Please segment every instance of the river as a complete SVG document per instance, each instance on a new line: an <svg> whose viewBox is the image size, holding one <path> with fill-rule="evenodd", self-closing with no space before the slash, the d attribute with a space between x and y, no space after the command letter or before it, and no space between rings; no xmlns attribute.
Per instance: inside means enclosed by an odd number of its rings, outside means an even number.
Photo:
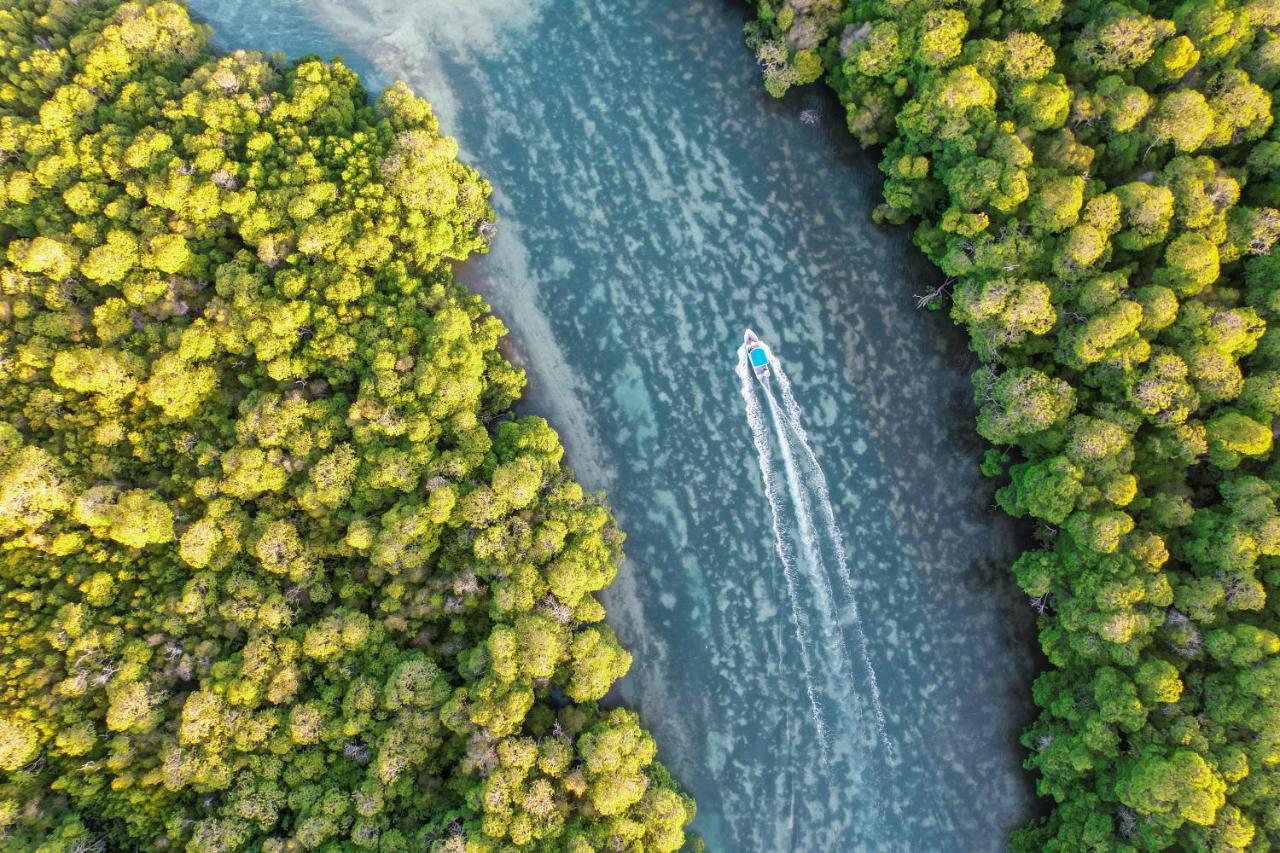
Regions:
<svg viewBox="0 0 1280 853"><path fill-rule="evenodd" d="M493 182L500 226L491 252L458 269L511 329L510 352L531 379L523 410L546 415L564 438L569 462L589 488L604 489L627 535L627 561L606 599L610 621L636 661L611 698L637 709L660 743L660 757L699 801L695 828L713 851L996 850L1038 808L1015 736L1030 716L1029 683L1035 669L1032 612L1007 572L1023 533L997 511L981 474L967 378L975 362L944 314L916 310L913 295L934 288L937 274L910 244L907 231L876 228L868 217L880 191L874 156L858 150L844 129L840 106L816 87L777 103L764 94L742 36L746 4L706 0L190 0L195 13L215 26L216 46L344 56L373 91L402 78L434 104L445 132L459 140L463 158ZM894 751L878 743L862 669L818 673L846 698L836 709L829 751L819 748L805 695L787 593L772 544L768 508L734 374L734 353L748 324L767 340L791 377L844 534ZM802 588L799 607L817 611Z"/></svg>

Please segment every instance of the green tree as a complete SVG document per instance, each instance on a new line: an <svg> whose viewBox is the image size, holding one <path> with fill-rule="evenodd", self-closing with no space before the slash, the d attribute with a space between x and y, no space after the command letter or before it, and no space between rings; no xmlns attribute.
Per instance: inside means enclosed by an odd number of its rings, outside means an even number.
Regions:
<svg viewBox="0 0 1280 853"><path fill-rule="evenodd" d="M357 76L340 63L208 52L209 31L168 0L55 4L18 0L0 10L0 474L0 834L13 849L410 849L463 832L467 848L679 850L695 808L655 758L656 747L631 714L596 706L630 664L594 595L617 574L623 540L607 509L560 466L564 448L543 419L510 417L525 377L498 352L504 326L452 277L451 263L488 247L490 186L462 163L427 105L399 83L370 104ZM797 79L812 80L823 68L816 41L786 58Z"/></svg>
<svg viewBox="0 0 1280 853"><path fill-rule="evenodd" d="M966 327L979 366L973 381L979 432L989 441L982 472L1000 478L996 501L1010 514L1035 516L1038 545L1014 561L1013 574L1035 608L1048 669L1032 686L1040 716L1021 737L1040 793L1053 799L1050 812L1013 836L1014 850L1264 849L1280 835L1276 637L1277 466L1273 438L1280 334L1267 323L1280 316L1280 268L1273 251L1280 234L1280 147L1273 122L1280 80L1280 6L1270 0L1067 4L1051 0L1019 0L991 8L840 2L842 33L823 53L828 82L847 109L850 130L863 145L883 145L884 198L874 218L897 225L916 220L915 241L948 279L952 318ZM764 41L778 34L763 10L752 37ZM922 53L913 41L926 18L936 28Z"/></svg>

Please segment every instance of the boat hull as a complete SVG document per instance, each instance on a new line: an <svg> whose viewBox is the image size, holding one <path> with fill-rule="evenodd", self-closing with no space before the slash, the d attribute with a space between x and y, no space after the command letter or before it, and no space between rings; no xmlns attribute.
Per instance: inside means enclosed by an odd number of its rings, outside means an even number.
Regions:
<svg viewBox="0 0 1280 853"><path fill-rule="evenodd" d="M744 345L747 350L748 359L754 373L761 382L769 378L769 365L770 355L768 349L752 330L747 329L744 334Z"/></svg>

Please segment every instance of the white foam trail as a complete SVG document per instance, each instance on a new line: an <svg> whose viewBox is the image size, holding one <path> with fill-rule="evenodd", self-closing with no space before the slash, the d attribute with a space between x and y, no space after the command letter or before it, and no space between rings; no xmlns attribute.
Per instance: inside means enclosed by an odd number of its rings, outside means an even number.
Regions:
<svg viewBox="0 0 1280 853"><path fill-rule="evenodd" d="M772 420L790 493L794 502L801 543L813 567L812 578L820 593L821 611L830 623L840 657L848 666L852 667L852 660L849 655L835 606L835 597L827 571L809 503L808 495L800 476L782 413L768 383L762 383L765 396L768 401Z"/></svg>
<svg viewBox="0 0 1280 853"><path fill-rule="evenodd" d="M814 686L806 628L808 623L798 605L794 574L794 562L787 539L780 506L773 479L771 451L759 401L755 393L755 379L749 364L745 345L738 350L737 372L740 380L740 390L746 406L748 421L757 453L767 501L770 506L775 549L781 562L793 619L795 623L806 689L820 746L825 754L829 748L826 726Z"/></svg>
<svg viewBox="0 0 1280 853"><path fill-rule="evenodd" d="M793 394L789 380L771 351L767 351L770 368L777 380L781 397L788 414L788 419L798 442L806 457L812 471L812 483L823 512L828 534L832 541L836 559L837 570L850 606L850 612L863 664L867 674L873 707L880 736L890 756L894 755L895 749L888 733L876 675L870 656L867 639L860 618L852 579L848 566L842 537L834 513L824 472L810 444L802 423L802 411Z"/></svg>

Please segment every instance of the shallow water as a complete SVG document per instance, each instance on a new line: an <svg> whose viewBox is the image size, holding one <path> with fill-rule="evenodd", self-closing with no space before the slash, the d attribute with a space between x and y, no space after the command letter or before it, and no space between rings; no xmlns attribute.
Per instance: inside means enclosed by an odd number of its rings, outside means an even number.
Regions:
<svg viewBox="0 0 1280 853"><path fill-rule="evenodd" d="M844 131L839 106L816 90L778 103L765 96L741 36L744 6L720 0L191 0L194 11L215 25L218 45L344 56L372 90L404 78L437 107L444 130L460 140L464 158L492 180L501 223L492 252L459 270L510 326L513 355L530 373L526 410L547 414L566 442L570 462L588 487L605 489L628 536L628 560L606 600L612 624L636 658L614 697L638 709L659 740L661 757L699 801L696 827L712 850L995 850L1036 808L1015 733L1030 714L1028 682L1034 669L1031 611L1006 572L1017 547L1017 529L994 510L990 487L980 477L967 378L974 362L945 316L915 310L913 295L933 288L936 275L900 231L882 231L868 222L879 189L873 158L858 151ZM833 645L818 648L820 689L830 698L831 752L819 750L805 692L788 596L771 540L769 511L734 373L735 351L748 324L767 340L790 374L812 444L829 480L896 754L878 744L863 670L841 664ZM796 597L806 619L822 624L818 584L800 582ZM846 607L839 626L853 643Z"/></svg>

